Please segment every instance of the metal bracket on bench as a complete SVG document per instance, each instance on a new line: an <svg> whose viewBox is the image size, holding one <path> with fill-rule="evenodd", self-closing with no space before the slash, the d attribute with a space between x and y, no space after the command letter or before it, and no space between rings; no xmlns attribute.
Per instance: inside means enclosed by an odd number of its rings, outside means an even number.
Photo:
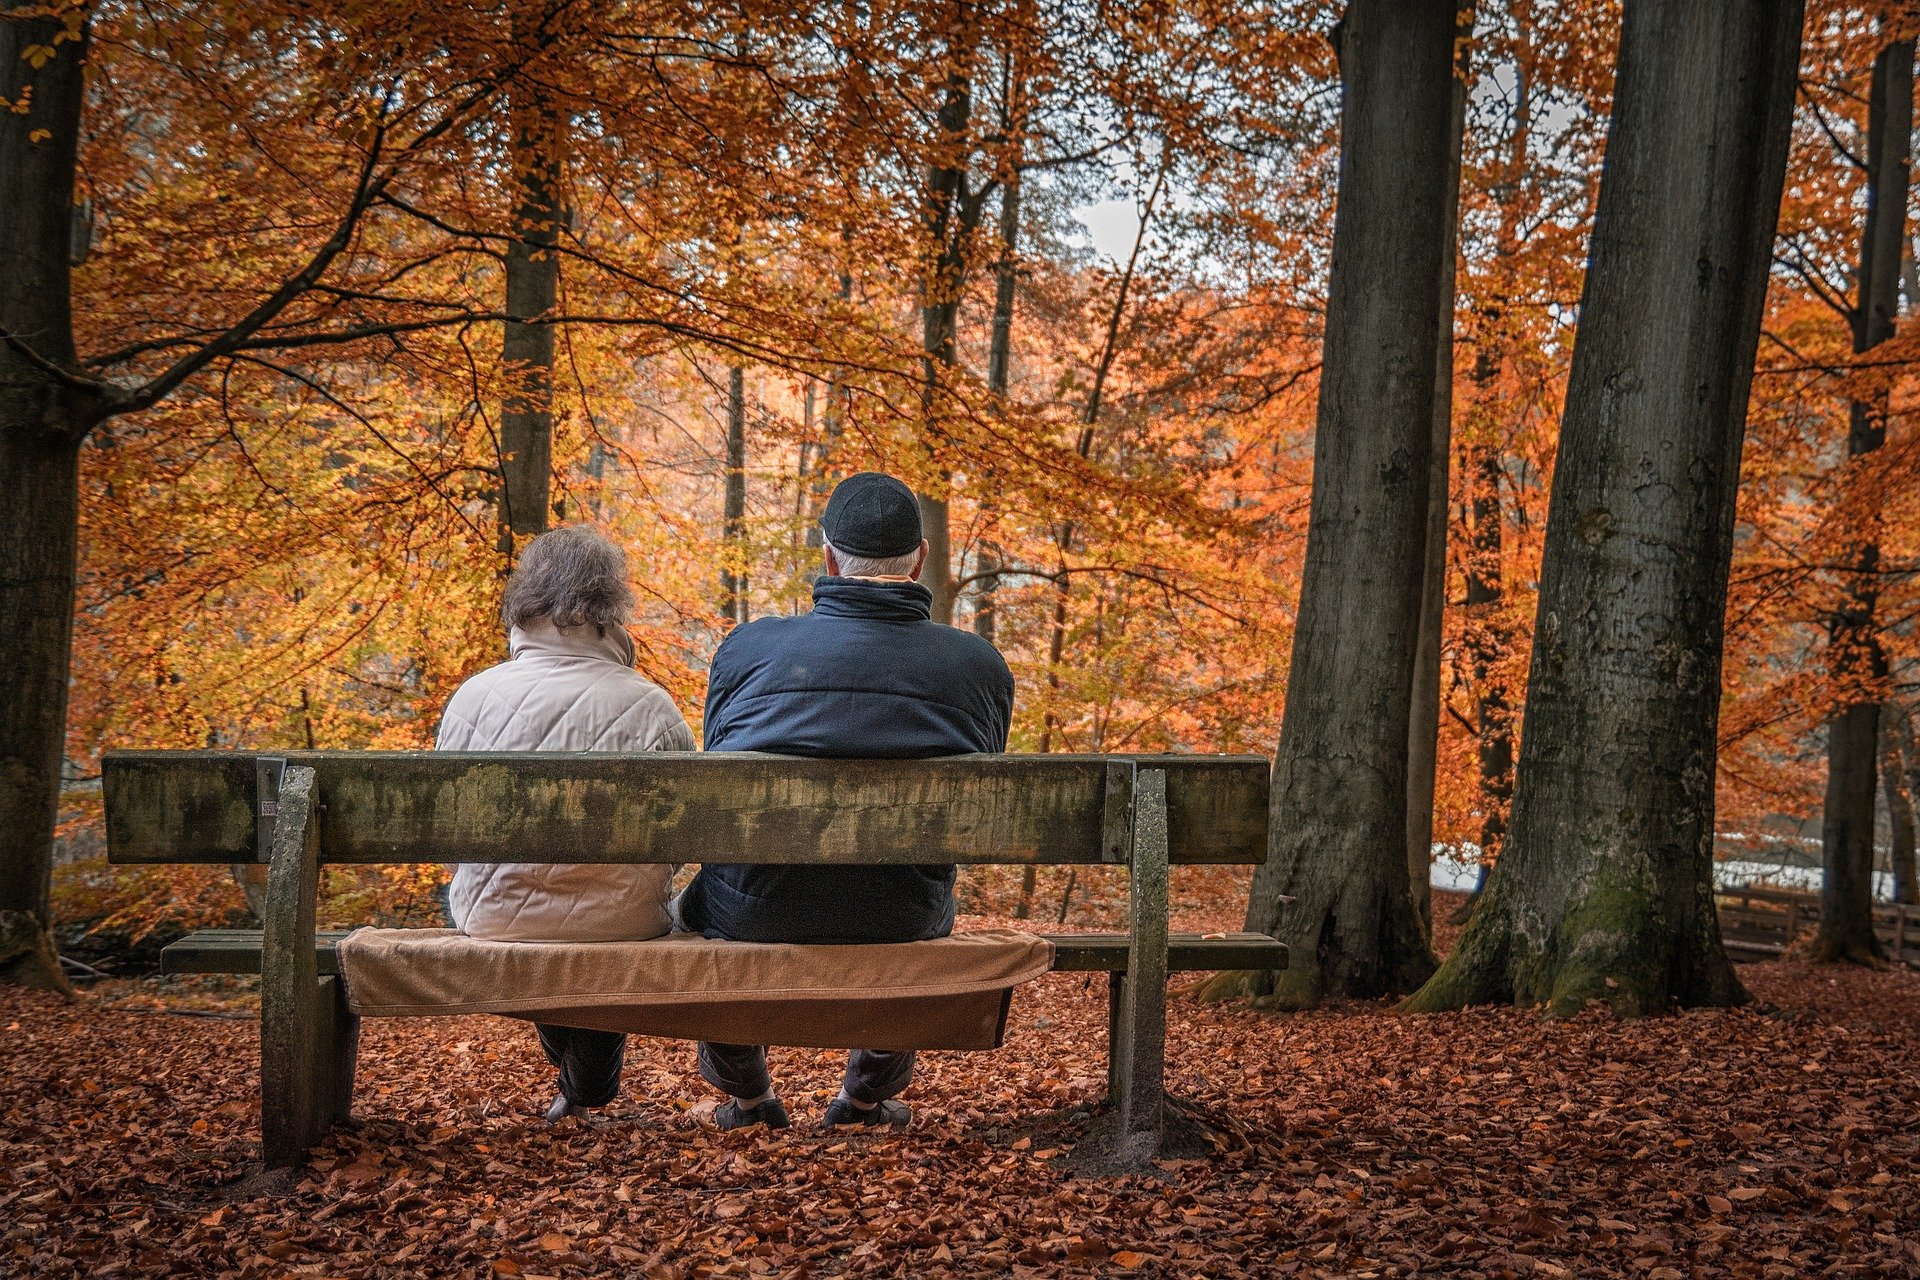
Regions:
<svg viewBox="0 0 1920 1280"><path fill-rule="evenodd" d="M269 756L256 756L254 762L256 785L256 861L263 863L270 861L274 830L278 815L278 799L287 763L285 757Z"/></svg>

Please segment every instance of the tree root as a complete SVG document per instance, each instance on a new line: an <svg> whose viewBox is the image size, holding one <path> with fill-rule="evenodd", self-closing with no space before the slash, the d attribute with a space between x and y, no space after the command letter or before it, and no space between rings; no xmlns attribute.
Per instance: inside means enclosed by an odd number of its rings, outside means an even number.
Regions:
<svg viewBox="0 0 1920 1280"><path fill-rule="evenodd" d="M79 999L81 994L68 980L63 971L49 931L35 914L18 911L0 912L0 981L59 994L70 999Z"/></svg>

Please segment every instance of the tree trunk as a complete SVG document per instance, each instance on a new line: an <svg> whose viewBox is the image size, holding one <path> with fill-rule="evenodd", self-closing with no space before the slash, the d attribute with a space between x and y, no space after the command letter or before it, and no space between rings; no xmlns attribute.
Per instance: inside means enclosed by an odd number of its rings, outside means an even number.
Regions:
<svg viewBox="0 0 1920 1280"><path fill-rule="evenodd" d="M1855 573L1830 621L1829 673L1848 699L1828 726L1828 779L1823 826L1823 871L1820 924L1809 947L1814 960L1877 964L1884 954L1873 929L1874 799L1879 769L1878 722L1887 669L1876 617L1879 556L1876 509L1868 519L1869 534L1854 548ZM1860 355L1893 335L1908 190L1908 156L1912 119L1914 42L1909 39L1883 47L1874 64L1869 102L1867 145L1868 208L1860 246L1859 295L1853 314L1853 348ZM1879 450L1885 439L1885 407L1856 400L1850 403L1847 468L1842 486L1854 490L1863 478L1862 458Z"/></svg>
<svg viewBox="0 0 1920 1280"><path fill-rule="evenodd" d="M806 543L810 549L819 550L824 541L819 522L838 474L838 449L845 425L845 417L850 395L841 370L836 365L830 372L825 392L822 419L822 436L814 455L809 483ZM853 281L850 273L842 271L839 277L839 298L844 303L850 301ZM824 573L824 566L816 566L810 573Z"/></svg>
<svg viewBox="0 0 1920 1280"><path fill-rule="evenodd" d="M1457 278L1458 200L1474 6L1465 4L1457 14L1451 112L1451 141L1441 274L1424 565L1408 738L1407 862L1410 892L1424 935L1432 937L1432 853L1441 699L1441 657L1447 571L1454 364L1453 333Z"/></svg>
<svg viewBox="0 0 1920 1280"><path fill-rule="evenodd" d="M746 574L745 519L746 491L746 402L743 367L736 365L729 368L727 427L725 447L722 590L724 611L731 622L743 623L749 620L748 579Z"/></svg>
<svg viewBox="0 0 1920 1280"><path fill-rule="evenodd" d="M1003 408L1010 382L1010 349L1017 280L1021 177L1017 162L1003 180L998 232L1000 252L995 269L995 302L993 310L987 372L988 391ZM991 643L996 639L1000 557L998 548L989 542L980 549L973 626L974 632ZM1030 907L1032 868L1027 868L1021 904Z"/></svg>
<svg viewBox="0 0 1920 1280"><path fill-rule="evenodd" d="M505 524L514 535L538 534L548 528L551 502L552 402L555 332L551 325L524 322L551 313L557 302L559 259L555 250L563 217L562 168L567 126L547 93L524 77L511 88L512 161L517 200L505 256L505 312L510 318L503 324L502 359L509 385L501 409L501 464Z"/></svg>
<svg viewBox="0 0 1920 1280"><path fill-rule="evenodd" d="M1494 299L1484 316L1472 377L1475 389L1475 430L1463 453L1469 533L1466 561L1464 648L1468 657L1476 701L1475 731L1481 825L1477 837L1480 854L1475 886L1453 916L1453 923L1465 923L1486 884L1488 866L1503 845L1512 790L1513 748L1512 709L1501 666L1513 637L1503 615L1504 573L1503 443L1489 410L1505 357L1505 325L1524 236L1522 196L1530 154L1534 14L1529 0L1514 0L1509 9L1514 30L1512 122L1504 171L1495 185L1500 213L1495 244Z"/></svg>
<svg viewBox="0 0 1920 1280"><path fill-rule="evenodd" d="M952 33L950 53L955 62L949 72L938 117L938 153L928 176L926 222L932 246L922 286L923 358L922 412L927 446L932 449L942 433L937 424L944 376L957 360L957 315L967 269L967 242L977 213L969 207L964 183L970 147L967 140L972 110L972 34L958 28ZM919 496L923 530L929 549L921 581L932 593L931 620L951 625L954 609L949 502L944 479L935 490L923 489Z"/></svg>
<svg viewBox="0 0 1920 1280"><path fill-rule="evenodd" d="M1506 1001L1570 1015L1595 998L1628 1016L1746 999L1721 946L1711 882L1722 631L1744 423L1786 157L1802 12L1801 1L1626 0L1610 133L1553 483L1516 794L1507 844L1461 941L1440 971L1402 1007L1419 1012Z"/></svg>
<svg viewBox="0 0 1920 1280"><path fill-rule="evenodd" d="M1339 182L1316 434L1308 545L1275 774L1271 849L1252 886L1246 928L1276 935L1292 947L1293 966L1275 978L1274 1003L1299 1008L1326 994L1366 997L1413 990L1435 965L1410 894L1407 869L1408 737L1427 533L1441 287L1446 246L1456 3L1451 0L1353 0L1335 33L1343 86Z"/></svg>
<svg viewBox="0 0 1920 1280"><path fill-rule="evenodd" d="M1889 703L1881 709L1881 783L1887 803L1891 836L1890 858L1895 903L1909 904L1915 901L1913 895L1916 864L1916 824L1912 794L1908 785L1904 744L1908 736L1905 709Z"/></svg>
<svg viewBox="0 0 1920 1280"><path fill-rule="evenodd" d="M76 367L69 285L75 170L83 99L84 11L76 11L72 27L59 19L16 16L39 5L11 3L0 27L0 79L8 102L27 104L25 110L0 113L0 263L0 433L0 626L10 638L9 657L0 674L0 932L11 938L0 961L0 977L69 994L52 944L50 902L52 854L63 766L72 626L76 593L79 448L100 407L54 371ZM53 49L52 58L22 56L32 45Z"/></svg>
<svg viewBox="0 0 1920 1280"><path fill-rule="evenodd" d="M1900 789L1907 802L1907 811L1911 815L1913 811L1912 799L1916 789L1915 772L1920 766L1920 750L1916 749L1911 714L1903 709L1894 719L1892 726L1895 736L1900 772ZM1910 843L1905 849L1904 856L1896 856L1893 865L1894 899L1897 903L1908 905L1920 904L1920 867L1916 867L1915 847ZM1901 851L1896 839L1896 855Z"/></svg>

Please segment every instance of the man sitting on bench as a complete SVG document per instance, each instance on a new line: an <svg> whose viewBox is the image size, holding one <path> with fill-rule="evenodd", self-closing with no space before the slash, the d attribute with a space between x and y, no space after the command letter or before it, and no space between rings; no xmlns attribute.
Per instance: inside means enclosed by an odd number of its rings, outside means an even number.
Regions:
<svg viewBox="0 0 1920 1280"><path fill-rule="evenodd" d="M931 592L917 582L928 555L915 496L903 482L881 473L860 473L837 485L821 518L826 573L813 587L814 611L797 617L766 616L733 630L716 652L709 676L704 732L706 750L755 751L814 757L919 758L1006 750L1013 698L1013 677L997 649L973 633L930 622ZM706 864L677 902L682 925L710 937L754 942L871 943L919 941L949 935L954 921L954 866L813 867ZM758 1124L784 1129L790 1121L768 1074L765 1047L701 1043L698 1062L702 1077L731 1096L714 1113L722 1130ZM911 1111L892 1097L908 1086L914 1053L858 1050L850 1055L841 1092L825 1111L824 1125L905 1126Z"/></svg>

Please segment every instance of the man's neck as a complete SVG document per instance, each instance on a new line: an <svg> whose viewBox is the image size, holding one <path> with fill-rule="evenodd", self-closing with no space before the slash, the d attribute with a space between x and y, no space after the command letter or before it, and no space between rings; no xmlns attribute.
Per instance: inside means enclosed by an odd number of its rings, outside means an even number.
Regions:
<svg viewBox="0 0 1920 1280"><path fill-rule="evenodd" d="M851 580L892 583L905 583L915 581L911 577L904 575L841 575Z"/></svg>

